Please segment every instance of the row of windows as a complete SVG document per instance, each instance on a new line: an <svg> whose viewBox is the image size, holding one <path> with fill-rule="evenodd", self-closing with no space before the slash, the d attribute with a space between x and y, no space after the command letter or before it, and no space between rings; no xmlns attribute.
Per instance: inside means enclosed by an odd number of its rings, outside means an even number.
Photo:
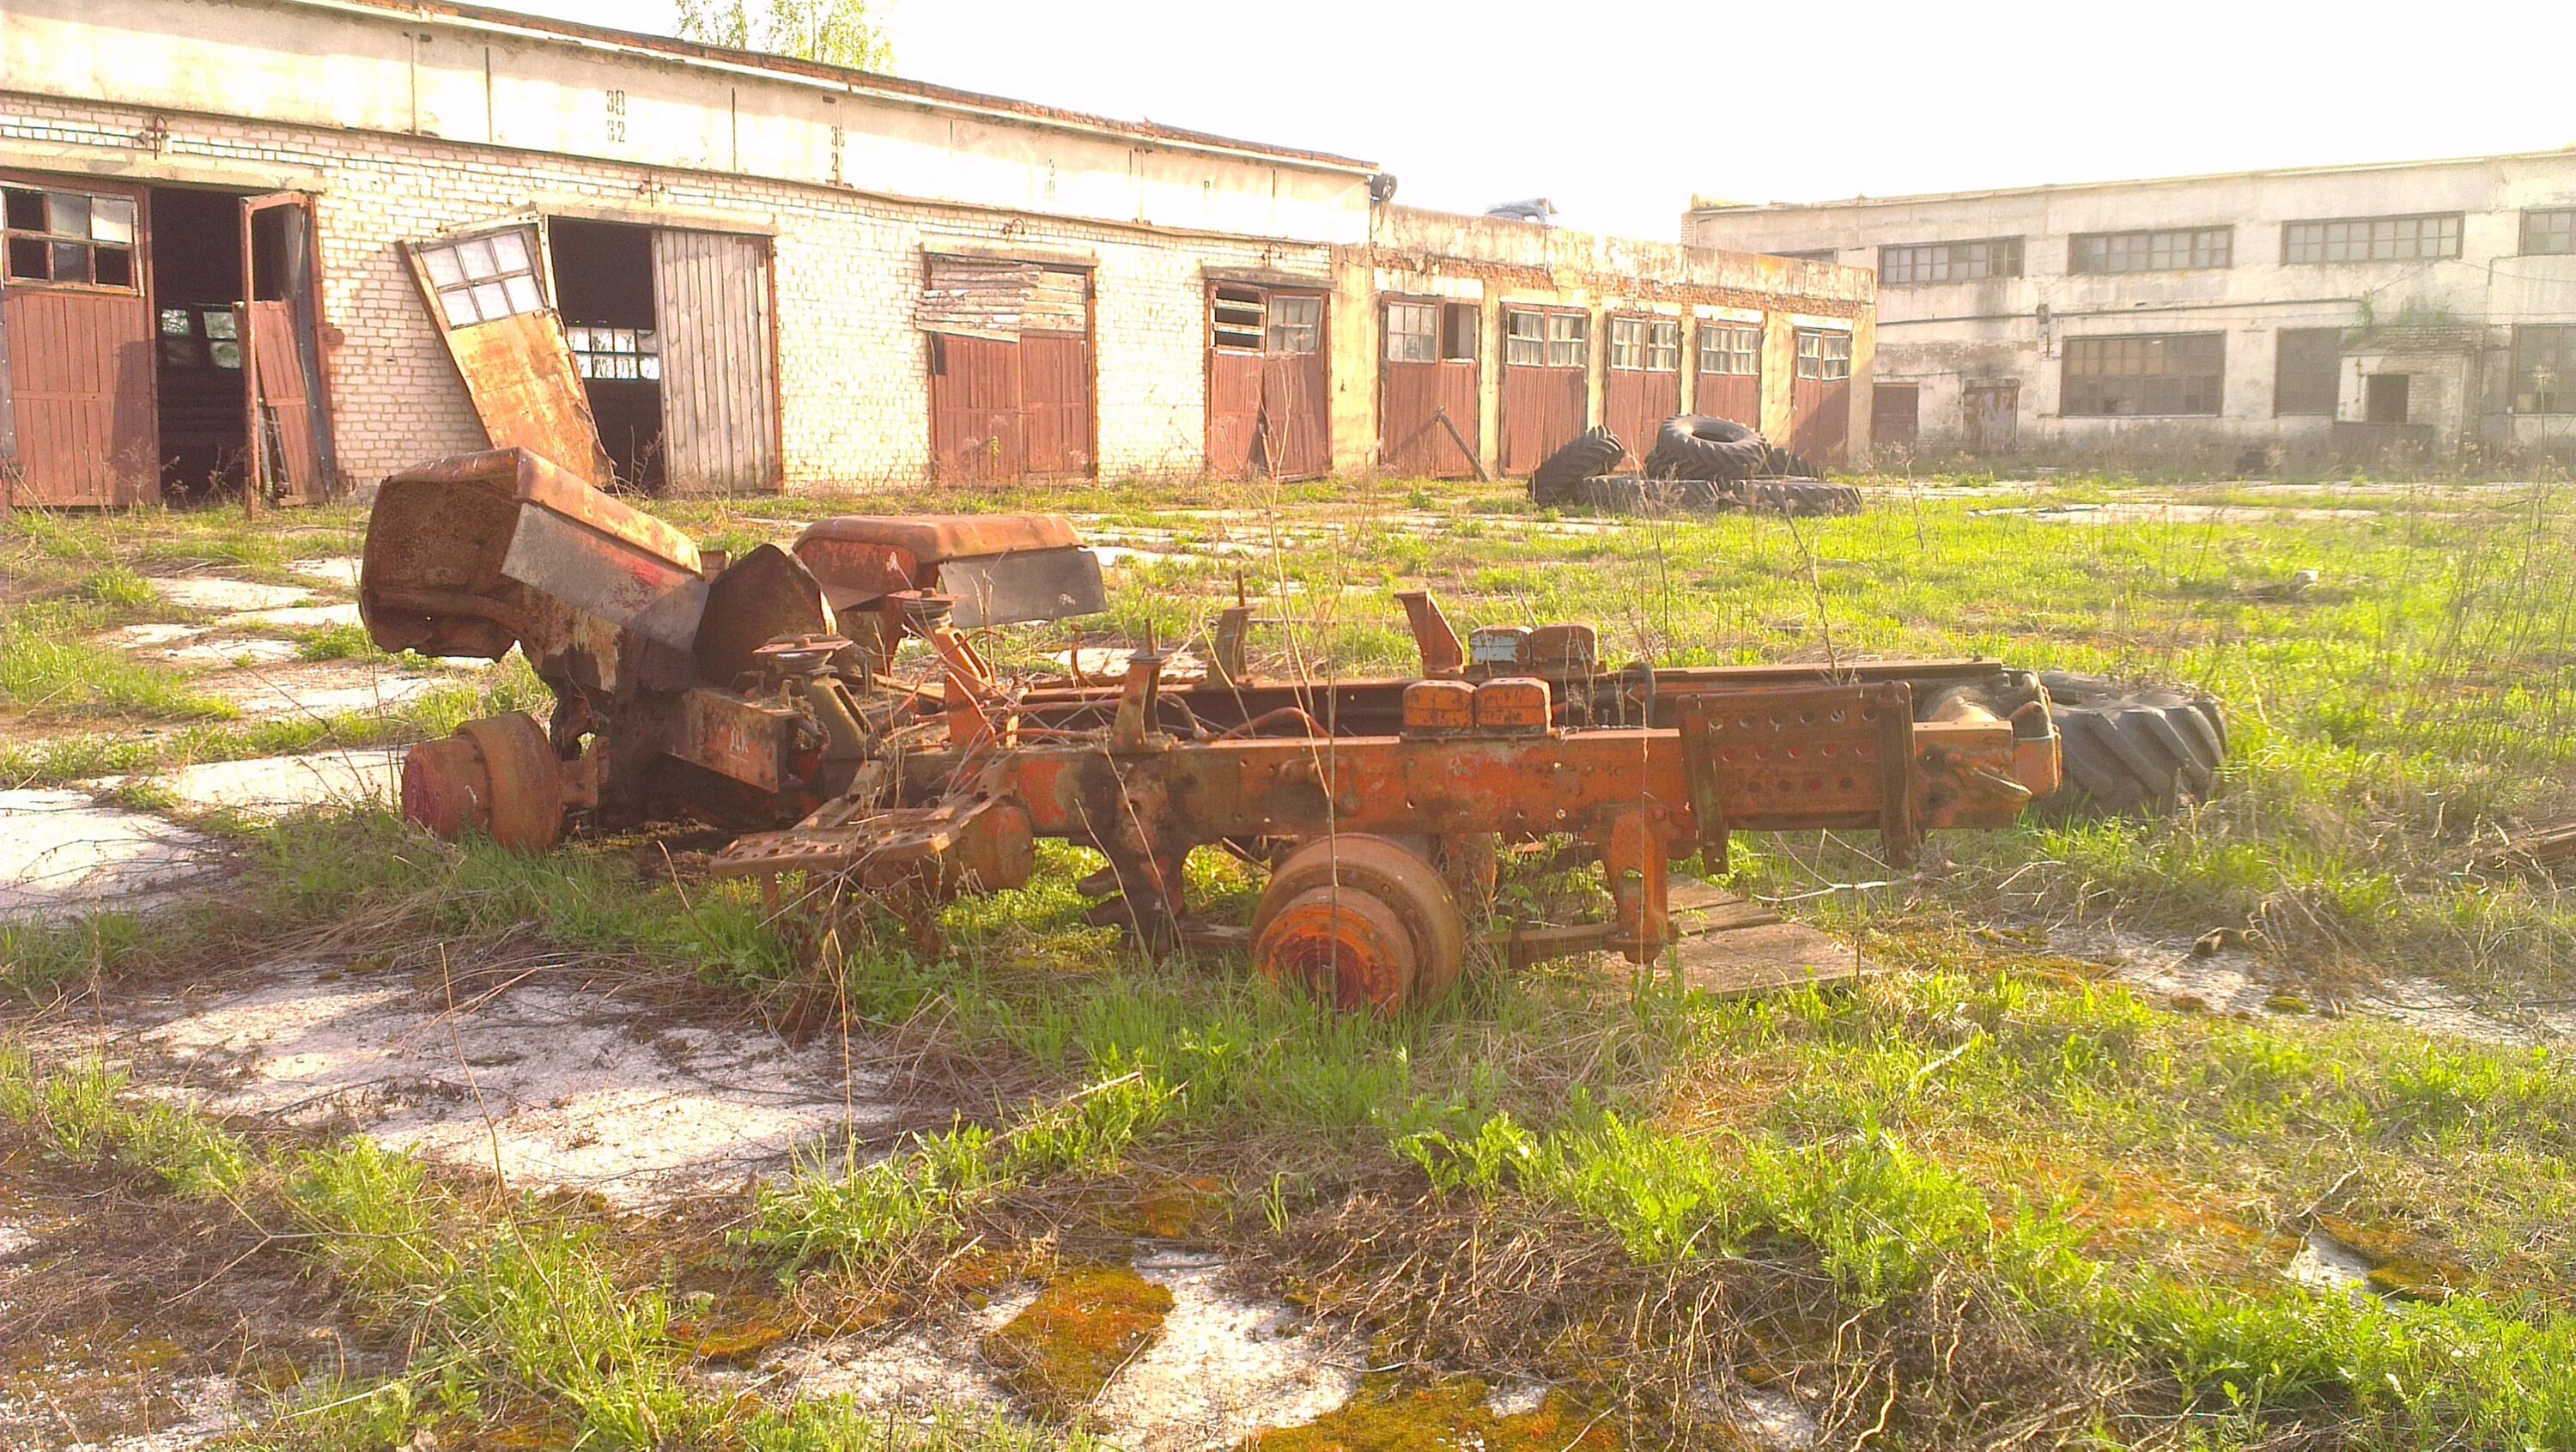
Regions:
<svg viewBox="0 0 2576 1452"><path fill-rule="evenodd" d="M1505 309L1505 362L1510 365L1567 368L1587 367L1590 319L1585 314ZM1622 371L1678 373L1682 351L1679 320L1613 317L1609 321L1609 368ZM1761 325L1703 322L1697 328L1696 357L1699 375L1759 376L1763 333ZM1796 377L1830 382L1850 378L1852 338L1847 332L1801 329L1796 332ZM1405 313L1405 328L1418 332L1428 305L1390 303L1390 358L1394 361L1428 361L1411 342L1402 357L1393 351L1397 315ZM1474 304L1449 304L1472 328ZM1471 342L1446 357L1473 361Z"/></svg>
<svg viewBox="0 0 2576 1452"><path fill-rule="evenodd" d="M2463 214L2445 214L2293 221L2282 225L2281 261L2286 264L2389 262L2451 259L2461 256ZM2082 275L2233 267L2233 226L2078 234L2069 240L2068 271ZM2023 276L2023 239L2015 237L1881 247L1879 276L1884 284L1901 285ZM2523 211L2521 249L2524 255L2576 255L2576 207ZM1774 254L1813 260L1832 260L1833 252Z"/></svg>
<svg viewBox="0 0 2576 1452"><path fill-rule="evenodd" d="M2071 338L2064 345L2060 412L2067 417L2216 416L2221 412L2225 355L2223 333ZM2576 325L2518 326L2513 330L2510 411L2517 414L2576 414ZM2274 411L2279 416L2333 415L2340 390L2344 331L2336 328L2281 330L2276 336Z"/></svg>

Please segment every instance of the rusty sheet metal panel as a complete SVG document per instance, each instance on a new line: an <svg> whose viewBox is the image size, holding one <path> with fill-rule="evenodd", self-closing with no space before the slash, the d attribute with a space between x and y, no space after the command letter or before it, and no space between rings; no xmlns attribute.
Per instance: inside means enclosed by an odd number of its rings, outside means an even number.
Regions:
<svg viewBox="0 0 2576 1452"><path fill-rule="evenodd" d="M1725 374L1704 374L1697 381L1697 397L1693 408L1697 414L1727 419L1758 431L1760 425L1761 381L1759 375Z"/></svg>
<svg viewBox="0 0 2576 1452"><path fill-rule="evenodd" d="M1029 331L1088 332L1087 278L1081 273L1022 260L934 255L927 256L927 279L915 313L916 326L922 331L1008 342Z"/></svg>
<svg viewBox="0 0 2576 1452"><path fill-rule="evenodd" d="M1324 357L1320 350L1272 355L1265 361L1261 410L1262 435L1268 472L1283 480L1321 477L1330 470L1329 416Z"/></svg>
<svg viewBox="0 0 2576 1452"><path fill-rule="evenodd" d="M1849 427L1851 334L1839 331L1801 328L1795 330L1795 370L1791 395L1791 436L1787 447L1794 452L1825 464L1845 463Z"/></svg>
<svg viewBox="0 0 2576 1452"><path fill-rule="evenodd" d="M1680 413L1679 343L1673 340L1669 359L1650 352L1647 343L1659 321L1677 330L1676 322L1639 316L1613 316L1609 321L1612 337L1611 362L1605 373L1604 422L1626 447L1622 467L1639 468L1663 421ZM1657 366L1669 360L1671 367Z"/></svg>
<svg viewBox="0 0 2576 1452"><path fill-rule="evenodd" d="M1381 419L1381 465L1389 471L1409 476L1437 478L1471 478L1476 464L1468 449L1479 434L1478 365L1473 361L1389 362L1384 365Z"/></svg>
<svg viewBox="0 0 2576 1452"><path fill-rule="evenodd" d="M1023 471L1032 476L1088 476L1094 463L1094 375L1091 345L1087 332L1025 331L1018 345L1022 411L1021 434Z"/></svg>
<svg viewBox="0 0 2576 1452"><path fill-rule="evenodd" d="M404 244L425 302L448 347L488 440L498 449L526 448L601 489L614 484L614 467L602 445L560 320L550 306L543 234L535 222L511 222Z"/></svg>
<svg viewBox="0 0 2576 1452"><path fill-rule="evenodd" d="M150 315L142 296L12 286L0 304L11 339L10 390L21 476L10 495L18 505L122 505L154 502L159 496Z"/></svg>
<svg viewBox="0 0 2576 1452"><path fill-rule="evenodd" d="M1526 476L1553 452L1585 431L1587 376L1585 369L1508 364L1504 367L1500 413L1502 428L1501 470L1505 475Z"/></svg>
<svg viewBox="0 0 2576 1452"><path fill-rule="evenodd" d="M1911 383L1881 383L1874 385L1872 397L1872 438L1875 446L1912 449L1919 437L1919 386Z"/></svg>
<svg viewBox="0 0 2576 1452"><path fill-rule="evenodd" d="M1990 455L2011 453L2016 446L2018 394L2018 380L2000 380L1967 385L1963 390L1964 431L1968 448L1974 453Z"/></svg>
<svg viewBox="0 0 2576 1452"><path fill-rule="evenodd" d="M1722 418L1759 431L1761 426L1762 389L1761 366L1763 328L1760 323L1704 318L1697 325L1693 348L1695 374L1693 412L1698 415Z"/></svg>
<svg viewBox="0 0 2576 1452"><path fill-rule="evenodd" d="M321 293L314 198L301 192L243 198L241 228L242 276L246 336L245 437L250 441L252 486L297 502L319 502L329 496L338 480L327 383L321 348ZM260 246L263 231L275 240L273 249ZM264 257L274 265L275 277L259 265Z"/></svg>
<svg viewBox="0 0 2576 1452"><path fill-rule="evenodd" d="M748 699L729 691L700 687L683 692L664 735L663 748L669 755L768 793L776 793L791 781L786 764L798 741L803 717L793 708Z"/></svg>
<svg viewBox="0 0 2576 1452"><path fill-rule="evenodd" d="M1021 344L962 335L932 334L926 339L931 355L931 443L935 476L943 483L1008 482L1020 478L1023 469Z"/></svg>
<svg viewBox="0 0 2576 1452"><path fill-rule="evenodd" d="M765 238L657 228L653 234L656 325L661 349L666 490L683 494L777 493L783 481L770 245Z"/></svg>
<svg viewBox="0 0 2576 1452"><path fill-rule="evenodd" d="M1264 365L1261 355L1211 348L1208 355L1208 471L1216 477L1230 479L1250 478L1263 470L1259 453Z"/></svg>

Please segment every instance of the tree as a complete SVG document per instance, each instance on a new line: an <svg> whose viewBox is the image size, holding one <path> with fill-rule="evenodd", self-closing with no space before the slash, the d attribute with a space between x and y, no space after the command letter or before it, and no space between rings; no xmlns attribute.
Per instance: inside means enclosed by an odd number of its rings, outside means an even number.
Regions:
<svg viewBox="0 0 2576 1452"><path fill-rule="evenodd" d="M730 48L765 52L882 73L892 66L892 48L882 27L869 16L869 0L677 0L678 34L685 39Z"/></svg>

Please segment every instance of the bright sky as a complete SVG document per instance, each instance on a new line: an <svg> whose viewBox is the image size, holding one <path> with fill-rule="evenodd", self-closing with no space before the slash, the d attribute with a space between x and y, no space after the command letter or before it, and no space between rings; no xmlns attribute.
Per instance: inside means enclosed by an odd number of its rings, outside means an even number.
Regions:
<svg viewBox="0 0 2576 1452"><path fill-rule="evenodd" d="M2576 144L2566 66L2576 50L2576 4L2568 0L2362 0L1763 0L1562 0L1552 4L1313 0L1255 6L1236 0L891 0L885 11L899 75L983 92L1371 160L1398 175L1402 202L1465 212L1536 195L1556 202L1560 224L1669 240L1692 194L1783 201L2544 149ZM626 29L669 30L671 0L487 0L509 7Z"/></svg>

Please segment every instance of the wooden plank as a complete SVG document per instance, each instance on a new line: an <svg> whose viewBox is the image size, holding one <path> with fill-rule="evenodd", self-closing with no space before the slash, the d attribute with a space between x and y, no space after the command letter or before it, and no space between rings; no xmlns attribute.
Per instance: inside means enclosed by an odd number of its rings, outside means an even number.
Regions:
<svg viewBox="0 0 2576 1452"><path fill-rule="evenodd" d="M1883 971L1849 946L1813 927L1799 923L1778 922L1731 931L1685 937L1670 952L1662 971L1676 972L1686 986L1726 999L1813 984L1853 982Z"/></svg>
<svg viewBox="0 0 2576 1452"><path fill-rule="evenodd" d="M653 233L657 332L661 348L665 485L672 493L774 493L784 478L777 447L773 320L770 315L769 255L763 238L669 229Z"/></svg>

